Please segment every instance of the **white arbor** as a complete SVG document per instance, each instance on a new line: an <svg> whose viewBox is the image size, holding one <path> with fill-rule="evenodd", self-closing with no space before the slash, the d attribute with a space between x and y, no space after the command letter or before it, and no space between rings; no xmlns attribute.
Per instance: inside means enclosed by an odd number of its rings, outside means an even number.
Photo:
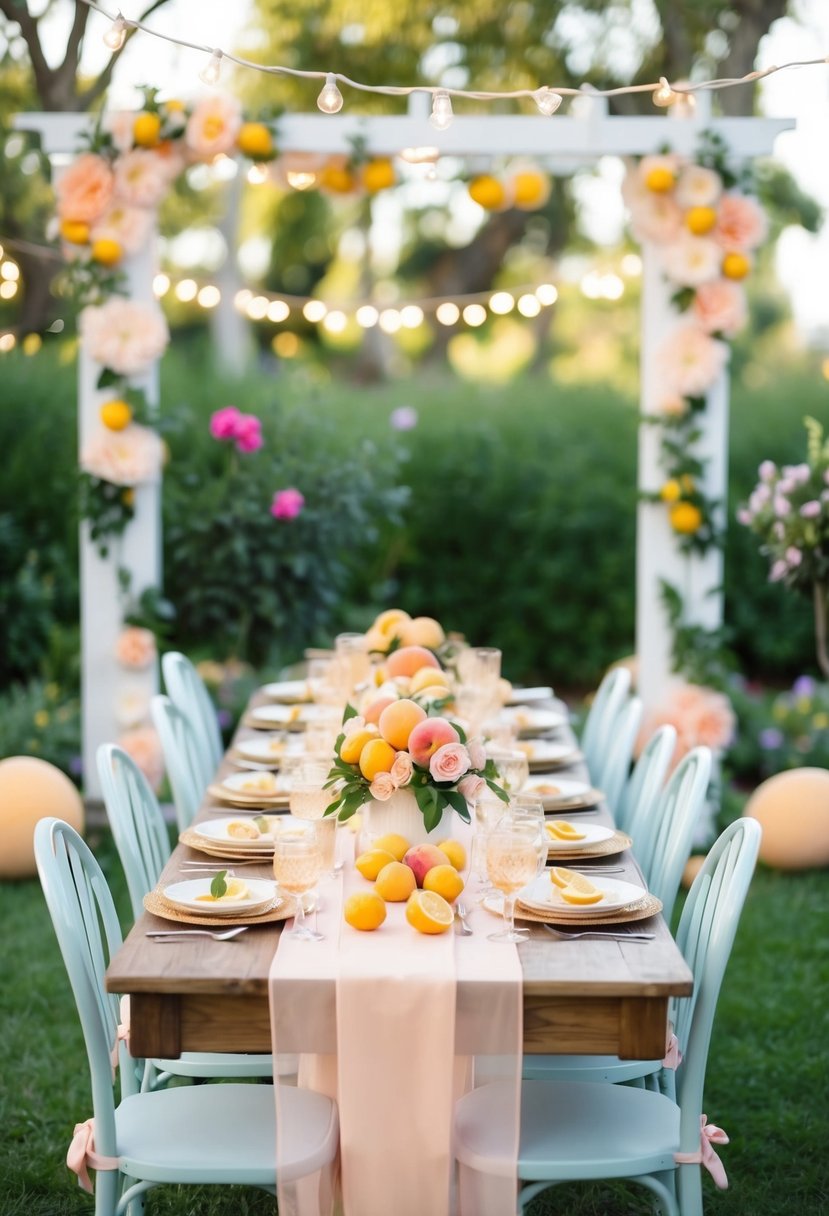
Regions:
<svg viewBox="0 0 829 1216"><path fill-rule="evenodd" d="M360 137L373 155L393 155L405 148L432 146L441 154L463 157L530 156L554 172L570 172L575 164L592 164L603 156L638 156L655 153L667 146L680 155L692 158L703 130L715 131L738 161L771 153L777 134L796 125L790 119L712 118L707 93L699 93L696 114L678 117L669 111L642 117L609 116L606 101L585 91L570 116L457 116L448 130L437 132L428 125L428 99L413 94L406 116L288 114L279 121L279 150L326 154L349 153L354 137ZM684 598L687 623L712 628L722 622L723 554L714 546L703 556L687 556L678 550L663 506L642 500L637 517L636 632L640 691L647 707L659 703L670 681L672 637L659 589L663 579L678 587ZM101 560L83 527L81 538L84 768L87 794L96 795L94 755L98 745L115 737L118 674L113 655L121 621L115 560ZM655 353L673 320L671 290L660 270L655 249L643 247L643 295L641 321L641 411L648 416L658 405ZM135 518L126 531L120 562L130 571L136 592L160 581L160 516L158 487L144 487L137 494ZM725 504L727 486L728 385L724 374L711 390L699 424L704 434L698 450L706 459L705 496ZM19 117L17 126L38 131L58 173L90 120L84 115L30 114ZM81 443L96 422L101 396L95 385L99 370L82 350L79 362L79 427ZM659 465L659 439L655 427L645 424L640 429L638 483L641 492L657 492L664 478ZM130 262L130 287L135 299L151 300L155 253L150 247ZM157 673L147 674L147 692L156 691ZM157 385L155 372L145 386L153 400Z"/></svg>

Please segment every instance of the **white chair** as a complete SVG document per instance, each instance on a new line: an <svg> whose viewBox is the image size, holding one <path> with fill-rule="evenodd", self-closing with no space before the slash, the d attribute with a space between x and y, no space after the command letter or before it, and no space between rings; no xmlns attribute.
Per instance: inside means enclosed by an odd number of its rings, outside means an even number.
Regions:
<svg viewBox="0 0 829 1216"><path fill-rule="evenodd" d="M165 765L171 788L179 831L183 830L191 824L213 774L206 766L194 732L187 717L167 696L159 694L151 699L151 716L160 739Z"/></svg>
<svg viewBox="0 0 829 1216"><path fill-rule="evenodd" d="M591 773L591 779L595 780L594 770L598 770L602 757L608 753L613 722L627 699L631 684L631 673L626 667L617 667L608 672L602 680L594 697L581 734L580 745Z"/></svg>
<svg viewBox="0 0 829 1216"><path fill-rule="evenodd" d="M143 896L154 888L170 855L169 835L158 803L148 783L132 759L120 747L104 743L97 750L97 765L108 820L127 881L134 919L143 913ZM174 1076L210 1078L268 1077L273 1075L273 1057L268 1054L200 1053L185 1052L175 1059L152 1059L141 1088L156 1088Z"/></svg>
<svg viewBox="0 0 829 1216"><path fill-rule="evenodd" d="M611 723L604 754L599 757L591 771L591 780L604 793L606 801L615 819L625 786L629 777L634 748L642 717L642 700L633 696L623 705Z"/></svg>
<svg viewBox="0 0 829 1216"><path fill-rule="evenodd" d="M700 1165L704 1160L721 1186L724 1172L712 1146L728 1139L707 1121L703 1109L704 1079L717 999L760 846L761 829L754 819L739 819L729 826L714 845L691 888L681 919L677 941L694 974L694 994L677 1001L673 1011L677 1037L683 1056L673 1085L666 1094L623 1085L569 1081L528 1080L522 1083L520 1144L518 1157L519 1211L546 1189L568 1180L621 1179L638 1182L656 1195L663 1216L703 1216ZM474 1089L457 1103L455 1121L455 1147L459 1163L460 1209L467 1216L482 1210L481 1197L491 1176L504 1176L510 1163L498 1156L491 1132L494 1112L508 1099L509 1090L501 1083Z"/></svg>
<svg viewBox="0 0 829 1216"><path fill-rule="evenodd" d="M275 1098L272 1085L227 1084L172 1088L137 1094L134 1072L118 1030L118 998L104 989L104 972L109 959L122 943L114 905L102 871L84 841L70 826L51 817L37 823L34 840L37 868L82 1025L91 1078L93 1117L77 1126L68 1158L83 1183L89 1165L96 1170L95 1216L118 1216L141 1212L143 1193L160 1184L248 1184L275 1192L276 1166ZM280 1130L280 1168L284 1182L329 1173L338 1148L337 1107L326 1097L309 1091L287 1088L281 1099L285 1125ZM112 1056L116 1043L121 1067L121 1101L114 1103Z"/></svg>
<svg viewBox="0 0 829 1216"><path fill-rule="evenodd" d="M643 749L626 784L614 813L616 826L635 838L634 832L640 819L647 822L653 807L664 785L675 749L677 734L676 728L670 724L664 724L655 730Z"/></svg>
<svg viewBox="0 0 829 1216"><path fill-rule="evenodd" d="M190 660L179 652L170 651L162 656L162 669L166 691L172 701L187 717L194 732L205 770L212 776L220 764L224 750L221 733L215 709L203 680Z"/></svg>

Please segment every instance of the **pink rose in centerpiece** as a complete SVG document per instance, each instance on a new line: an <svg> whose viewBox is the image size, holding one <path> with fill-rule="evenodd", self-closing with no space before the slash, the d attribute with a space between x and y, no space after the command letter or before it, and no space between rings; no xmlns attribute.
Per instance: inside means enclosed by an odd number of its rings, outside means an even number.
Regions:
<svg viewBox="0 0 829 1216"><path fill-rule="evenodd" d="M114 164L114 174L116 195L128 205L140 208L156 208L169 190L169 177L167 168L161 158L155 153L147 149L137 148L119 157Z"/></svg>
<svg viewBox="0 0 829 1216"><path fill-rule="evenodd" d="M380 772L375 776L370 785L370 792L373 798L379 801L385 801L389 799L395 791L396 787L390 773L384 772Z"/></svg>
<svg viewBox="0 0 829 1216"><path fill-rule="evenodd" d="M93 476L120 486L129 487L159 479L164 450L162 442L157 434L149 428L133 423L118 433L104 428L93 436L81 453L80 464L83 470Z"/></svg>
<svg viewBox="0 0 829 1216"><path fill-rule="evenodd" d="M715 340L692 322L678 325L662 346L658 354L658 365L666 395L675 393L682 397L694 397L704 394L714 383L725 367L728 357L728 348L723 342Z"/></svg>
<svg viewBox="0 0 829 1216"><path fill-rule="evenodd" d="M150 630L143 628L130 626L123 629L116 642L115 653L116 660L123 666L135 670L145 669L155 660L157 652L155 637Z"/></svg>
<svg viewBox="0 0 829 1216"><path fill-rule="evenodd" d="M169 342L169 332L166 321L158 308L114 295L102 305L86 307L81 313L79 326L81 339L90 357L95 361L121 375L133 375L142 371L163 354Z"/></svg>
<svg viewBox="0 0 829 1216"><path fill-rule="evenodd" d="M186 146L196 160L210 161L220 154L229 154L233 149L242 121L241 104L234 98L222 95L216 95L202 100L196 104L188 121L185 133Z"/></svg>
<svg viewBox="0 0 829 1216"><path fill-rule="evenodd" d="M408 752L404 751L399 751L395 758L390 771L390 776L396 788L402 788L408 785L411 781L413 773L413 764L412 759Z"/></svg>
<svg viewBox="0 0 829 1216"><path fill-rule="evenodd" d="M473 739L467 742L467 748L470 759L470 767L477 770L485 768L487 758L485 746L481 740L477 739Z"/></svg>
<svg viewBox="0 0 829 1216"><path fill-rule="evenodd" d="M470 759L468 751L464 745L458 742L445 744L437 749L431 757L429 763L429 772L434 780L440 782L457 782L470 769Z"/></svg>
<svg viewBox="0 0 829 1216"><path fill-rule="evenodd" d="M729 194L723 196L719 204L717 223L712 234L715 239L723 249L743 252L752 250L762 243L767 234L768 228L766 216L760 207L754 200L741 195Z"/></svg>
<svg viewBox="0 0 829 1216"><path fill-rule="evenodd" d="M458 784L458 790L469 803L474 802L480 795L486 787L486 781L482 777L469 773Z"/></svg>
<svg viewBox="0 0 829 1216"><path fill-rule="evenodd" d="M695 317L705 331L710 334L718 332L730 337L743 328L747 320L747 310L745 292L738 283L717 278L713 281L700 285L696 291L693 306L693 312Z"/></svg>
<svg viewBox="0 0 829 1216"><path fill-rule="evenodd" d="M107 162L101 157L92 153L85 153L77 158L57 181L56 187L58 216L63 220L92 224L103 214L112 199L114 188L113 175Z"/></svg>
<svg viewBox="0 0 829 1216"><path fill-rule="evenodd" d="M270 511L275 519L295 519L301 512L305 503L304 495L297 489L292 487L275 492Z"/></svg>

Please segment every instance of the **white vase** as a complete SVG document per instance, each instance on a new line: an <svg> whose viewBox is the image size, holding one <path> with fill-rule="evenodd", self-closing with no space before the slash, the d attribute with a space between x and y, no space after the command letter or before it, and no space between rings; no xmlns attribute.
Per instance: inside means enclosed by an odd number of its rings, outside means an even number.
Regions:
<svg viewBox="0 0 829 1216"><path fill-rule="evenodd" d="M405 788L396 791L390 798L384 801L372 800L362 808L363 817L362 831L366 839L390 833L400 834L414 845L430 841L436 842L452 836L454 810L445 808L437 826L431 832L427 832L422 814L412 791Z"/></svg>

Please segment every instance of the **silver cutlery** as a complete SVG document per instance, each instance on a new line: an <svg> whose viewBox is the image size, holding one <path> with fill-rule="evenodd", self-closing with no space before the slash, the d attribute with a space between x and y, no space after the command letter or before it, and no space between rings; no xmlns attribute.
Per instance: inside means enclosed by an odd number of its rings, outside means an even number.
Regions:
<svg viewBox="0 0 829 1216"><path fill-rule="evenodd" d="M589 930L574 932L561 932L545 922L542 927L558 940L573 940L579 938L591 938L612 941L632 941L643 942L653 940L656 935L653 933L624 932L620 933L606 932L598 930Z"/></svg>
<svg viewBox="0 0 829 1216"><path fill-rule="evenodd" d="M469 936L473 935L473 931L466 918L468 914L463 902L458 902L455 906L456 921L459 933L463 936Z"/></svg>
<svg viewBox="0 0 829 1216"><path fill-rule="evenodd" d="M247 931L248 925L234 927L223 931L216 931L205 929L190 929L159 931L148 931L145 936L162 941L177 938L196 936L205 936L217 941L228 941Z"/></svg>

